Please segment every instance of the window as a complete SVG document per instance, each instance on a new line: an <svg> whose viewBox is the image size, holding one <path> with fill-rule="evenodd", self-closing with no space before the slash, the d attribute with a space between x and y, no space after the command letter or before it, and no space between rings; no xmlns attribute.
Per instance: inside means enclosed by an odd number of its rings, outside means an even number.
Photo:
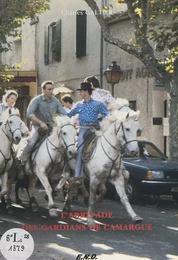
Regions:
<svg viewBox="0 0 178 260"><path fill-rule="evenodd" d="M129 105L130 109L135 110L133 111L137 111L137 107L135 99L134 101L129 101Z"/></svg>
<svg viewBox="0 0 178 260"><path fill-rule="evenodd" d="M86 56L86 46L87 28L87 18L86 11L77 11L76 18L76 57L79 57Z"/></svg>
<svg viewBox="0 0 178 260"><path fill-rule="evenodd" d="M17 63L18 64L22 62L22 44L21 40L17 40L15 41L14 42L14 53L13 57L14 59L14 63Z"/></svg>
<svg viewBox="0 0 178 260"><path fill-rule="evenodd" d="M44 42L45 40L44 53L44 60L46 65L48 65L48 64L61 61L61 21L60 19L57 23L53 23L49 26L45 28L45 37Z"/></svg>

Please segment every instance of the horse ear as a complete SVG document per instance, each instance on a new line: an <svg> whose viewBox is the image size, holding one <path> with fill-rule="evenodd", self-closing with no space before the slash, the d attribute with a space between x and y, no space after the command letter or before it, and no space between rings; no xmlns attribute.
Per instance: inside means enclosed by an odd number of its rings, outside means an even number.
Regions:
<svg viewBox="0 0 178 260"><path fill-rule="evenodd" d="M130 117L135 118L133 119L138 120L139 114L140 116L140 111L139 110L137 111L131 110L130 115Z"/></svg>

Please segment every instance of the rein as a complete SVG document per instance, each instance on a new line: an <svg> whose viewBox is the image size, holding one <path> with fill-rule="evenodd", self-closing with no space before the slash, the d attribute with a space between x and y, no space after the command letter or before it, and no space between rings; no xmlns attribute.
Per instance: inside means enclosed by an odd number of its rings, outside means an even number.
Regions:
<svg viewBox="0 0 178 260"><path fill-rule="evenodd" d="M63 153L54 143L53 144L49 138L50 136L45 139L46 143L46 147L48 155L51 161L52 165L50 172L52 171L53 167L57 164L62 162L62 161L66 161L63 159L66 158L66 154L65 150ZM54 159L53 159L51 154L50 151L49 144L57 150L61 155L61 160L60 162L55 163ZM62 139L66 148L67 151L69 147L73 145L75 145L75 143L68 145L66 143L63 137L63 136L62 134ZM62 126L61 129L66 126L70 125L73 126L73 124L66 124ZM58 134L57 132L58 139L60 138L61 130ZM34 160L37 154L37 151L36 154L33 159Z"/></svg>
<svg viewBox="0 0 178 260"><path fill-rule="evenodd" d="M75 143L73 143L69 145L67 145L64 139L63 135L62 134L62 138L66 148L68 150L69 147L71 146L75 146ZM61 128L61 129L65 127L66 126L70 125L74 128L73 124L68 124L70 123L63 125ZM59 134L60 136L60 133Z"/></svg>
<svg viewBox="0 0 178 260"><path fill-rule="evenodd" d="M3 174L5 170L8 162L11 160L12 156L12 155L11 153L9 158L6 158L2 151L0 149L0 153L3 155L5 162L5 164L3 169L0 173L1 176L2 172Z"/></svg>
<svg viewBox="0 0 178 260"><path fill-rule="evenodd" d="M11 146L12 145L12 141L13 137L12 139L14 133L19 129L20 131L20 128L16 128L13 132L10 126L9 121L7 121L4 125L3 124L1 128L2 130L2 131L10 142L11 142ZM10 161L12 157L12 153L11 152L9 158L6 158L5 154L1 151L3 150L0 150L0 152L2 155L4 159L5 163L4 167L3 168L3 169L0 174L3 174L9 161ZM9 136L6 132L4 128L5 125L5 128L7 124L9 129L9 130L12 136L10 138ZM17 115L10 115L8 118L8 119L13 116L19 116Z"/></svg>
<svg viewBox="0 0 178 260"><path fill-rule="evenodd" d="M124 123L121 123L123 134L123 139L125 142L125 143L121 148L121 152L122 154L124 150L127 145L128 144L132 142L138 141L135 139L128 141L127 141L124 129L123 124ZM115 125L116 125L116 124L115 123ZM117 132L118 134L118 131Z"/></svg>
<svg viewBox="0 0 178 260"><path fill-rule="evenodd" d="M102 138L100 139L101 141L101 145L103 150L106 155L112 162L114 164L120 155L121 153L121 157L124 150L127 145L128 144L135 141L138 141L134 139L134 140L127 141L123 125L123 123L121 122L119 127L117 130L116 125L117 119L112 123L116 123L114 125L114 130L116 137L118 133L122 128L123 135L123 139L125 142L123 146L122 144L121 150L118 150L115 146L111 144L104 134L102 136L107 143L115 150L119 152L119 155L115 158L117 159L112 159L106 151L104 147L102 142ZM112 167L113 169L113 166Z"/></svg>
<svg viewBox="0 0 178 260"><path fill-rule="evenodd" d="M8 140L12 141L14 133L18 130L20 130L19 126L18 128L16 128L13 132L10 126L8 119L7 122L1 126L1 128L3 132L6 136L8 139ZM4 126L8 125L9 129L10 134L11 132L11 137L9 137L9 135L5 132L4 127ZM11 115L7 118L9 119L11 117L16 116L20 118L18 115Z"/></svg>

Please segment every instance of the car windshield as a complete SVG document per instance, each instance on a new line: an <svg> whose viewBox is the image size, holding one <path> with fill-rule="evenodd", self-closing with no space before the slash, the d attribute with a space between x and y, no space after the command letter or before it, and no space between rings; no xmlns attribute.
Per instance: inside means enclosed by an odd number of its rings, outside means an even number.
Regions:
<svg viewBox="0 0 178 260"><path fill-rule="evenodd" d="M154 144L150 143L142 142L138 142L139 150L139 152L133 157L142 158L147 158L162 159L166 159L166 157ZM126 157L128 157L127 155Z"/></svg>

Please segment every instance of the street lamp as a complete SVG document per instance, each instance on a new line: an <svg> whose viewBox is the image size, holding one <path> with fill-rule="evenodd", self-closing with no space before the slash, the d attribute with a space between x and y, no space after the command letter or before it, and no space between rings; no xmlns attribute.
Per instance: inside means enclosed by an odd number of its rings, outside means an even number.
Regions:
<svg viewBox="0 0 178 260"><path fill-rule="evenodd" d="M112 61L112 65L109 65L105 72L105 76L106 76L107 83L110 83L112 86L112 95L114 98L114 85L119 82L119 81L121 77L122 72L120 68L121 67L117 65L116 62L117 61Z"/></svg>

